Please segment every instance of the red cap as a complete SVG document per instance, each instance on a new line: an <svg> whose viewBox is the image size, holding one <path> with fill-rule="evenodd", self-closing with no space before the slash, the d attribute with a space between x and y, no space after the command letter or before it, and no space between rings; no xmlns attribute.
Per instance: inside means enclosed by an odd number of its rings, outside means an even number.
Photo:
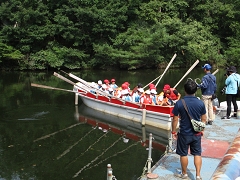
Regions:
<svg viewBox="0 0 240 180"><path fill-rule="evenodd" d="M163 90L169 90L170 89L170 85L169 84L165 84Z"/></svg>
<svg viewBox="0 0 240 180"><path fill-rule="evenodd" d="M111 79L111 82L115 82L115 79Z"/></svg>
<svg viewBox="0 0 240 180"><path fill-rule="evenodd" d="M109 83L109 81L110 80L106 79L105 78L104 83Z"/></svg>
<svg viewBox="0 0 240 180"><path fill-rule="evenodd" d="M123 90L126 89L128 89L128 85L124 83L125 84L121 84L123 85L121 86Z"/></svg>
<svg viewBox="0 0 240 180"><path fill-rule="evenodd" d="M128 87L130 84L129 82L124 82L124 85L125 83Z"/></svg>
<svg viewBox="0 0 240 180"><path fill-rule="evenodd" d="M155 85L151 83L150 85L149 83L149 87L155 87Z"/></svg>
<svg viewBox="0 0 240 180"><path fill-rule="evenodd" d="M152 89L156 90L158 89L154 86L152 86L148 89L152 90Z"/></svg>

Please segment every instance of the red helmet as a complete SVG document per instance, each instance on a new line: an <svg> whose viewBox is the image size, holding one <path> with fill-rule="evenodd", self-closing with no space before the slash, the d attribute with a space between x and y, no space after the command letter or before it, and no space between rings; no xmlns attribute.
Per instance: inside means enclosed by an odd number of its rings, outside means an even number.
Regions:
<svg viewBox="0 0 240 180"><path fill-rule="evenodd" d="M111 82L115 82L115 79L111 79Z"/></svg>

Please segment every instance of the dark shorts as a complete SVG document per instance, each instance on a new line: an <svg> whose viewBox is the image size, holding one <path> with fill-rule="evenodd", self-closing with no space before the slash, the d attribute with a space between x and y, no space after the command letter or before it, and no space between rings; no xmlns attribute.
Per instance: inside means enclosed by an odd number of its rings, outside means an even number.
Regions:
<svg viewBox="0 0 240 180"><path fill-rule="evenodd" d="M190 145L190 153L193 155L197 155L201 156L201 135L195 135L189 136L183 135L179 133L178 132L177 146L176 153L181 156L187 156L189 147Z"/></svg>

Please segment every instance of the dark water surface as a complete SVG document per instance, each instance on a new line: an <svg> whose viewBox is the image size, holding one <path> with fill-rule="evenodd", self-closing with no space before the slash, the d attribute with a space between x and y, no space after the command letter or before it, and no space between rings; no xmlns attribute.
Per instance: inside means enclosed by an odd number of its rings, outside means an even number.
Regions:
<svg viewBox="0 0 240 180"><path fill-rule="evenodd" d="M167 145L167 132L140 126L139 124L130 124L126 121L115 117L97 112L85 106L79 100L79 105L75 108L74 101L74 93L31 87L31 83L40 84L64 89L73 90L71 85L54 76L52 72L0 72L0 133L0 179L12 180L19 179L60 179L65 180L69 179L102 180L106 179L106 168L107 164L111 164L113 168L113 173L118 180L135 180L142 174L148 155L143 139L145 134L148 139L150 131L155 138L155 144ZM146 70L142 71L131 72L123 71L80 71L72 73L88 81L94 81L115 78L119 86L126 81L130 82L131 89L140 82L145 85L161 74L164 70ZM180 70L169 70L158 85L158 93L165 83L169 83L172 87L180 80L187 70L184 69ZM91 119L91 122L108 124L111 128L117 128L121 130L119 134L108 129L107 133L104 129L87 122ZM154 165L157 162L163 153L162 147L156 146L153 150L152 156ZM134 139L130 139L127 144L123 142L123 132L129 133L139 137L141 141ZM204 75L201 68L190 73L187 77L196 78L200 78ZM223 75L224 71L220 71L217 75L219 87L219 91L223 86L223 82L225 78ZM182 86L184 80L176 88L184 95ZM219 94L219 98L221 101L224 97ZM200 90L196 95L201 95ZM65 75L68 79L74 80Z"/></svg>

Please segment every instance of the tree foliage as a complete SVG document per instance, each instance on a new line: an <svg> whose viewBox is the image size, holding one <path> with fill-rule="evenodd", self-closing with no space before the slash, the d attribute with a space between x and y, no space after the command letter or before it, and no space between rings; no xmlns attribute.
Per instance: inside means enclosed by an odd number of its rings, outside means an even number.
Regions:
<svg viewBox="0 0 240 180"><path fill-rule="evenodd" d="M239 24L240 12L240 3L236 0L209 0L205 1L199 0L135 0L124 1L96 0L73 0L69 1L63 0L59 1L53 0L3 0L0 5L0 67L3 69L37 69L62 68L75 69L100 68L104 69L113 68L131 69L148 68L158 68L163 67L176 52L180 58L175 59L175 66L180 67L191 63L197 59L217 65L237 65L240 58L239 51L240 28Z"/></svg>

